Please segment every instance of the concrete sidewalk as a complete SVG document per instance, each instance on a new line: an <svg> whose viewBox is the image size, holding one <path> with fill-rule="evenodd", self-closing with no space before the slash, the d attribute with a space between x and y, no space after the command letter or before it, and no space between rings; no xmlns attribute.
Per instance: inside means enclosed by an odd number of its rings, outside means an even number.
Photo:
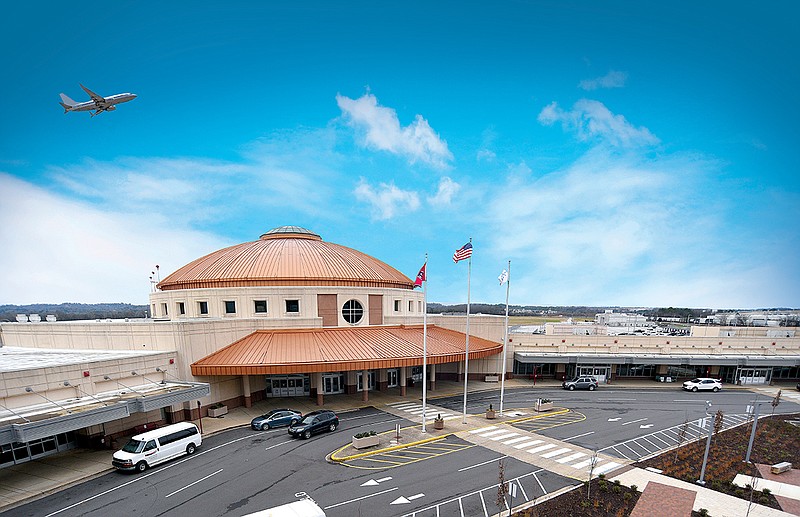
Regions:
<svg viewBox="0 0 800 517"><path fill-rule="evenodd" d="M0 512L4 512L24 503L104 474L112 470L111 463L112 450L89 450L79 449L34 460L0 470ZM203 434L207 436L228 429L247 426L253 418L275 408L291 407L304 413L318 409L313 400L304 398L261 400L250 408L237 407L221 418L202 418ZM361 394L329 396L325 398L325 409L341 412L372 406L390 412L399 404L421 401L421 387L408 388L407 396L402 397L392 392L369 392L369 401L363 401ZM427 425L426 433L422 434L420 425L404 428L401 444L392 444L389 436L381 443L380 448L396 445L407 446L418 440L459 432L466 433L470 430L492 424L483 414L468 415L466 424L462 422L464 416L460 413L447 419L444 430L440 433L433 429L433 424ZM616 381L612 384L601 385L600 389L647 389L652 388L680 390L680 383L660 383L650 380ZM463 395L463 382L437 381L437 390L427 392L432 412L437 398ZM506 380L505 389L523 389L560 388L560 381L551 380L537 381L535 386L527 379ZM499 383L486 383L472 380L469 385L470 393L500 389ZM764 395L777 392L778 387L760 386L757 390ZM650 479L644 477L629 483L638 485L641 491ZM501 424L516 418L508 412L496 421ZM350 436L342 436L343 451L347 449ZM751 510L751 515L789 515L782 513L753 514ZM743 389L747 388L726 385L724 389ZM401 414L404 418L413 419L413 415ZM437 412L446 412L441 407ZM719 493L722 498L730 497ZM712 511L714 517L718 515Z"/></svg>

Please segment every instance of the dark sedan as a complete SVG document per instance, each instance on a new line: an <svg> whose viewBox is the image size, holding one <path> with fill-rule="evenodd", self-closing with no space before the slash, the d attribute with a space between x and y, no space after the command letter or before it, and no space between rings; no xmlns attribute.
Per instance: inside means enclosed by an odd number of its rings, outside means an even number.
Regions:
<svg viewBox="0 0 800 517"><path fill-rule="evenodd" d="M301 420L302 416L300 412L289 409L274 409L265 414L255 418L251 422L251 428L255 430L266 430L274 427L289 426Z"/></svg>
<svg viewBox="0 0 800 517"><path fill-rule="evenodd" d="M309 413L303 416L302 420L289 426L288 433L294 437L301 437L307 440L313 434L325 431L334 431L338 427L339 421L338 417L333 411L325 410L322 410Z"/></svg>

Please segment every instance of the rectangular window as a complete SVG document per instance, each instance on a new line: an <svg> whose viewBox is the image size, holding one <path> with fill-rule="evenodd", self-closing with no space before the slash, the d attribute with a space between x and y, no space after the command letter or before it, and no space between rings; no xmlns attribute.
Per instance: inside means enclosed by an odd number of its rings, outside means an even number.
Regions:
<svg viewBox="0 0 800 517"><path fill-rule="evenodd" d="M205 301L201 301L199 302L198 303L198 309L200 314L203 315L207 315L208 313L208 303Z"/></svg>
<svg viewBox="0 0 800 517"><path fill-rule="evenodd" d="M401 308L401 304L400 306L401 301L399 300L394 300L394 312L400 312Z"/></svg>
<svg viewBox="0 0 800 517"><path fill-rule="evenodd" d="M162 316L167 316L168 314L168 308L167 303L163 303L161 304L162 312Z"/></svg>
<svg viewBox="0 0 800 517"><path fill-rule="evenodd" d="M418 301L418 312L423 312L423 303L422 301Z"/></svg>
<svg viewBox="0 0 800 517"><path fill-rule="evenodd" d="M286 299L288 300L285 300L286 309L286 313L299 313L299 300L295 299L290 299L292 300Z"/></svg>
<svg viewBox="0 0 800 517"><path fill-rule="evenodd" d="M235 314L236 312L236 306L235 301L224 301L225 309L225 313L228 314Z"/></svg>
<svg viewBox="0 0 800 517"><path fill-rule="evenodd" d="M185 306L184 302L178 302L177 304L178 314L180 315L184 315L186 314L185 310Z"/></svg>
<svg viewBox="0 0 800 517"><path fill-rule="evenodd" d="M266 313L268 312L267 307L267 301L265 300L255 300L254 303L255 313Z"/></svg>
<svg viewBox="0 0 800 517"><path fill-rule="evenodd" d="M156 311L155 313L156 306L157 305L153 304L151 306L151 315L150 313L151 318L155 318L156 316Z"/></svg>
<svg viewBox="0 0 800 517"><path fill-rule="evenodd" d="M408 305L408 310L409 312L413 312L413 301L409 300Z"/></svg>

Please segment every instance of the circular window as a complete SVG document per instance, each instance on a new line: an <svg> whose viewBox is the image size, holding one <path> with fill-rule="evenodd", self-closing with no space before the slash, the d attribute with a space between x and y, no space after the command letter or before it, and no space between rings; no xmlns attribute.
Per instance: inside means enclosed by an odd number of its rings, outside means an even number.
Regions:
<svg viewBox="0 0 800 517"><path fill-rule="evenodd" d="M342 311L342 315L345 321L351 324L355 324L362 320L363 314L363 307L359 301L355 300L348 300L343 306Z"/></svg>

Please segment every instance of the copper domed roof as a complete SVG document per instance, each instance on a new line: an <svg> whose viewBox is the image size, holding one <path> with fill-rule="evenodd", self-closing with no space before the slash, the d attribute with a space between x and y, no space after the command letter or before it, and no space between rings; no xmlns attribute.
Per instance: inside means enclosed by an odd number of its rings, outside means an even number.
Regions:
<svg viewBox="0 0 800 517"><path fill-rule="evenodd" d="M356 250L333 243L324 242L319 235L298 226L284 226L269 231L261 236L259 240L240 244L213 252L178 269L159 283L157 288L164 290L235 287L270 286L337 286L393 288L414 289L412 280L385 263Z"/></svg>

